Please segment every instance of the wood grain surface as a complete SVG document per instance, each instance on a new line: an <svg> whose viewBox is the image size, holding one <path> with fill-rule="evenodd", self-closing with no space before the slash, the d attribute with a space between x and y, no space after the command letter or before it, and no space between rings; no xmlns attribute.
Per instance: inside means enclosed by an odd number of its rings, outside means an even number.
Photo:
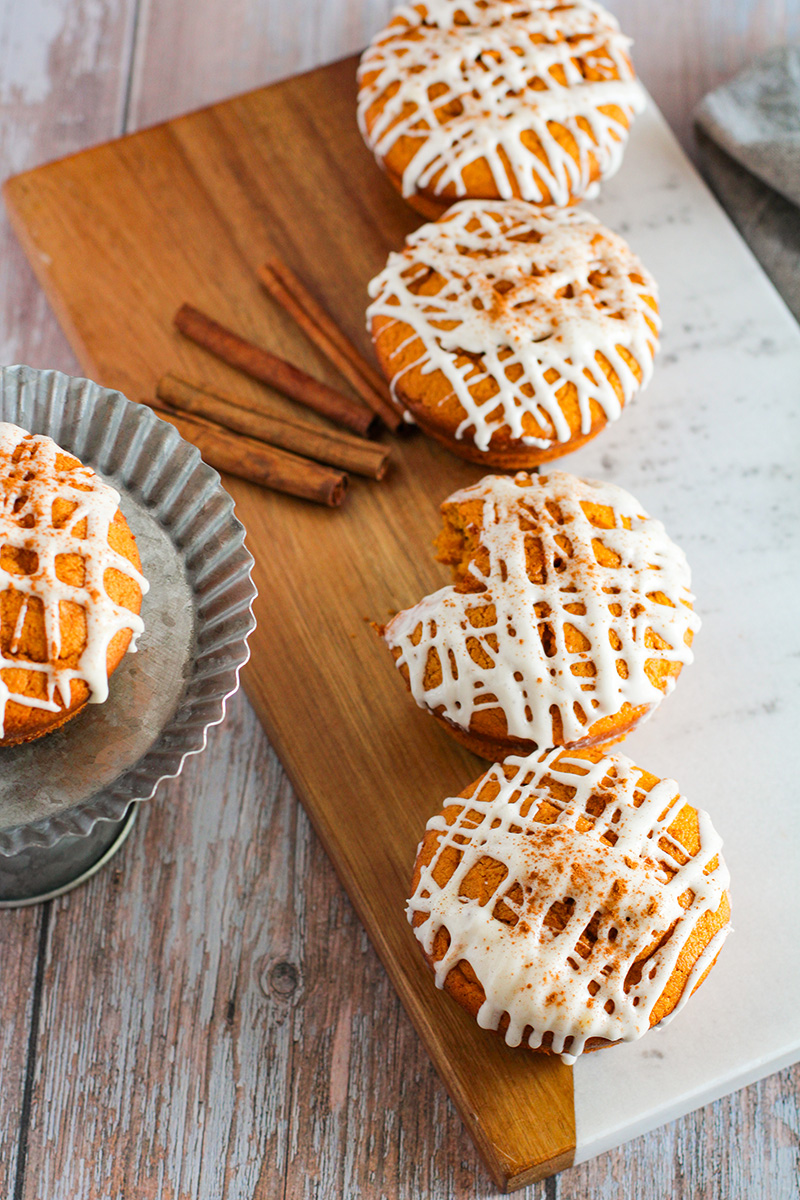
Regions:
<svg viewBox="0 0 800 1200"><path fill-rule="evenodd" d="M51 1200L138 1196L215 1198L241 1196L486 1197L496 1194L243 696L205 753L146 810L115 867L54 907L0 915L2 1026L0 1049L0 1195ZM389 7L350 0L306 5L310 39L301 31L300 7L275 0L168 0L127 6L108 0L9 0L0 19L0 151L5 175L120 132L126 114L135 126L353 50ZM799 1069L795 1067L526 1192L529 1199L588 1197L798 1197ZM650 0L611 4L637 37L637 57L645 81L680 132L688 130L690 100L763 46L800 32L800 11L794 0L682 1L655 11ZM2 226L2 332L4 358L73 371L76 365L18 249ZM212 1018L195 1029L197 1012Z"/></svg>

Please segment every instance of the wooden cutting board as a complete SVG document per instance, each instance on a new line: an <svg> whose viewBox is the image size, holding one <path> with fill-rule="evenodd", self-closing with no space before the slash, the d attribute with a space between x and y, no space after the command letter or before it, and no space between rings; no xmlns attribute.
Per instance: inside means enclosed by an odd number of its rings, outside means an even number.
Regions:
<svg viewBox="0 0 800 1200"><path fill-rule="evenodd" d="M428 818L485 768L481 761L460 748L411 702L386 650L369 625L448 582L448 572L433 561L432 541L439 527L438 505L449 492L479 478L482 470L462 464L424 437L413 434L392 441L392 471L382 484L354 480L344 508L334 512L227 479L256 562L258 624L243 684L417 1029L498 1186L512 1190L570 1165L575 1147L572 1071L559 1061L513 1050L482 1030L433 985L403 914L415 849ZM156 380L167 370L262 399L268 392L181 338L171 327L176 308L186 300L345 391L346 385L259 287L254 269L275 251L306 281L348 336L368 352L364 323L367 283L420 220L384 181L355 126L355 58L219 104L15 177L3 189L14 227L87 375L138 400L153 398ZM276 412L297 409L269 391ZM331 961L331 973L348 965Z"/></svg>

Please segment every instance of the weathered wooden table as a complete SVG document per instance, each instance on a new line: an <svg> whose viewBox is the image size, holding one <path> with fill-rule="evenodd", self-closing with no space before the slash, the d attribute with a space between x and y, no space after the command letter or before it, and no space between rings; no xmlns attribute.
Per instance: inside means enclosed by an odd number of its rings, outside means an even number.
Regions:
<svg viewBox="0 0 800 1200"><path fill-rule="evenodd" d="M143 810L130 841L111 867L80 891L38 908L0 914L0 1196L15 1200L94 1200L321 1196L438 1198L492 1195L491 1185L243 695L237 696L204 754ZM0 169L3 176L212 100L352 52L365 42L391 6L387 0L47 0L5 0L0 9ZM799 1196L800 1067L789 1070L528 1191L533 1197L741 1197L786 1200ZM635 39L639 72L690 152L692 107L701 94L765 46L800 35L800 0L612 0L612 6ZM0 226L0 359L74 371L77 366L5 222Z"/></svg>

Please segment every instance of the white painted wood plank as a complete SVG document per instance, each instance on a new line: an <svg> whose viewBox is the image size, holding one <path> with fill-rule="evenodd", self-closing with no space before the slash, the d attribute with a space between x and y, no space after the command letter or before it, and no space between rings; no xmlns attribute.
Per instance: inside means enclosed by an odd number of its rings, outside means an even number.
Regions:
<svg viewBox="0 0 800 1200"><path fill-rule="evenodd" d="M135 0L9 0L0 7L0 162L4 177L120 133L125 100ZM12 233L4 211L0 215L0 360L75 371L76 362Z"/></svg>
<svg viewBox="0 0 800 1200"><path fill-rule="evenodd" d="M182 777L141 814L140 823L113 868L54 905L46 966L37 1076L32 1105L26 1197L55 1196L121 1200L126 1196L224 1197L278 1194L286 1162L286 1098L291 1086L296 1003L303 991L289 987L294 975L300 979L306 893L302 878L307 840L296 838L297 807L248 705L240 699L203 759L193 759Z"/></svg>
<svg viewBox="0 0 800 1200"><path fill-rule="evenodd" d="M17 1175L23 1113L37 957L42 916L41 910L26 909L0 912L0 1075L0 1195L12 1197Z"/></svg>
<svg viewBox="0 0 800 1200"><path fill-rule="evenodd" d="M608 7L616 14L623 29L634 39L633 58L639 74L685 150L693 156L695 149L691 113L704 94L724 81L769 47L800 38L800 4L795 0L672 0L668 3L655 3L651 0L607 0Z"/></svg>
<svg viewBox="0 0 800 1200"><path fill-rule="evenodd" d="M131 128L139 128L229 96L301 72L359 51L386 20L393 0L274 0L268 3L251 0L196 0L190 5L181 0L142 0L131 108Z"/></svg>

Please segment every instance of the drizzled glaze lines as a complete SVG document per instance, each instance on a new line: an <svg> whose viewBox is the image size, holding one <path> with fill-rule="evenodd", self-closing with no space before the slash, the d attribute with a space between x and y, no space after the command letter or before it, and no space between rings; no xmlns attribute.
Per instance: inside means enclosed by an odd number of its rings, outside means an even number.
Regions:
<svg viewBox="0 0 800 1200"><path fill-rule="evenodd" d="M552 706L560 712L564 745L579 741L595 721L618 714L624 704L657 706L665 694L647 675L649 659L687 665L693 658L686 637L701 625L691 606L690 571L683 551L669 539L662 523L648 516L636 499L615 484L584 480L560 471L544 476L491 476L450 496L443 506L482 502L480 526L470 531L486 552L487 564L483 571L474 555L466 571L475 591L449 585L392 618L385 630L386 644L400 652L395 665L407 668L410 690L418 705L436 712L466 731L480 707L501 707L510 737L532 741L541 750L553 745ZM543 563L542 578L536 582L528 576L526 537L539 539ZM597 528L583 506L603 505L614 513L614 528ZM440 665L441 681L426 689L426 667L434 651ZM599 539L617 565L600 565L594 543ZM568 649L567 626L577 631L580 649ZM539 632L544 622L551 628L547 642ZM666 691L674 687L674 677L666 676Z"/></svg>
<svg viewBox="0 0 800 1200"><path fill-rule="evenodd" d="M590 434L594 401L608 421L618 418L624 404L650 380L659 327L656 282L626 243L589 214L578 210L538 210L523 202L464 201L454 205L440 221L426 224L410 235L402 252L392 252L383 271L370 282L367 321L378 346L397 322L408 327L410 333L394 352L397 367L388 364L392 393L401 405L403 378L413 371L443 374L465 414L454 433L485 452L499 429L524 445L547 449L574 436L561 406L562 388L573 383L580 412L580 434ZM417 291L421 279L442 280L437 292ZM602 358L610 365L622 392L622 399L601 367ZM488 377L492 385L484 399L476 398L477 387ZM534 417L540 432L531 434L527 416ZM386 322L378 331L373 328L377 317Z"/></svg>
<svg viewBox="0 0 800 1200"><path fill-rule="evenodd" d="M392 23L375 37L360 63L358 119L364 139L381 162L402 139L415 148L400 180L404 197L423 192L454 199L470 194L464 180L464 171L481 161L488 166L496 196L564 206L590 192L596 178L612 176L622 161L630 120L644 105L644 93L636 81L627 52L630 45L613 16L592 0L570 4L559 0L519 3L514 0L430 0L416 5L401 5L394 11Z"/></svg>
<svg viewBox="0 0 800 1200"><path fill-rule="evenodd" d="M406 911L410 921L422 916L414 931L427 955L433 955L437 932L444 927L450 938L443 956L434 964L437 986L443 987L449 972L463 960L471 966L486 996L477 1017L481 1027L496 1030L507 1013L506 1042L539 1047L548 1034L552 1051L572 1064L591 1038L630 1042L648 1031L652 1012L675 969L682 949L701 916L718 912L730 882L720 853L722 843L705 811L698 810L700 848L693 857L667 831L685 802L673 780L660 780L648 791L641 786L642 771L622 753L595 762L555 750L538 757L512 758L492 767L472 798L447 801L464 809L451 825L440 813L426 827L440 837L431 861L423 869ZM464 894L463 881L488 858L503 865L506 874L485 904ZM713 961L730 929L724 924L700 954L669 1017L676 1015ZM439 865L447 847L456 850L457 864L450 874ZM495 915L498 900L513 914L513 923ZM542 802L551 809L547 824L537 821L536 815ZM646 957L643 970L631 973L635 963ZM553 906L561 906L561 919L550 917ZM559 799L553 782L572 798Z"/></svg>
<svg viewBox="0 0 800 1200"><path fill-rule="evenodd" d="M11 423L0 423L0 545L35 553L38 561L32 574L17 574L0 567L0 592L15 591L24 597L6 655L0 652L0 738L3 734L6 708L11 701L24 706L55 712L71 704L71 680L85 680L90 692L89 702L102 703L108 696L107 651L112 638L123 628L132 632L131 650L144 628L142 618L110 599L105 586L105 572L112 567L135 581L144 595L150 585L130 561L108 546L109 528L119 506L119 494L87 467L59 468L56 459L64 452L48 437L30 434ZM86 640L76 669L59 664L61 649L61 603L73 603L85 610ZM30 600L35 596L42 603L47 649L46 660L41 662L15 656ZM14 691L2 680L2 670L20 667L46 676L46 697L31 697ZM69 585L58 578L57 561L60 555L78 555L83 560L84 578L82 586ZM53 522L53 505L61 499L75 509L58 527ZM76 536L75 530L86 520L86 537Z"/></svg>

